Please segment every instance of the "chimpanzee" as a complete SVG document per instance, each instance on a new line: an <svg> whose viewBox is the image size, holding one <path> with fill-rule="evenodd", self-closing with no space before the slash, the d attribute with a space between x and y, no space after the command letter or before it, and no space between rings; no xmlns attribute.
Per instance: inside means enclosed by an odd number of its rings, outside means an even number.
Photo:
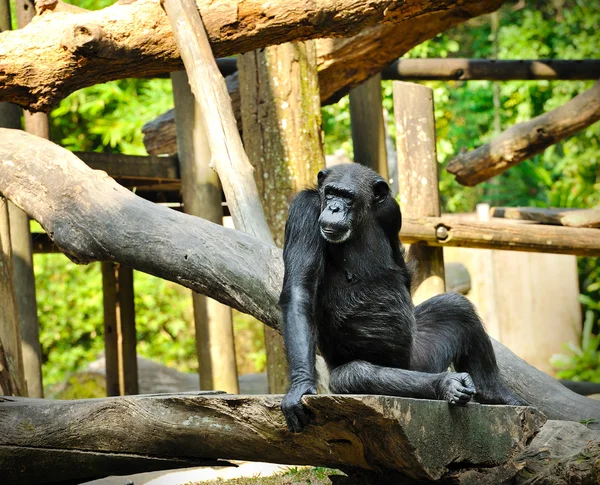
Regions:
<svg viewBox="0 0 600 485"><path fill-rule="evenodd" d="M375 394L445 400L452 404L464 405L473 398L482 403L524 404L502 382L491 343L475 310L468 300L460 294L449 293L436 296L414 308L411 298L411 277L398 236L401 225L401 213L385 181L375 172L356 163L333 166L318 173L318 188L301 191L292 201L286 226L284 250L285 275L280 301L283 319L282 328L288 356L291 385L282 402L282 409L290 431L300 432L308 422L309 418L301 403L302 395L316 393L315 354L317 345L329 368L331 392L338 393ZM457 372L447 372L451 363Z"/></svg>

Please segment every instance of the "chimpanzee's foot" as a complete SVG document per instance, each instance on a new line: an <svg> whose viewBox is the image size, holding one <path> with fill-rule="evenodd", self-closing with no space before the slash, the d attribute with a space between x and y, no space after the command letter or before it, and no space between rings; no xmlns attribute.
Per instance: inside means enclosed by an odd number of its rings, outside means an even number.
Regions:
<svg viewBox="0 0 600 485"><path fill-rule="evenodd" d="M447 401L450 403L458 405L466 405L476 393L475 387L470 375L467 373L447 373L442 379L439 385L437 394L439 398Z"/></svg>

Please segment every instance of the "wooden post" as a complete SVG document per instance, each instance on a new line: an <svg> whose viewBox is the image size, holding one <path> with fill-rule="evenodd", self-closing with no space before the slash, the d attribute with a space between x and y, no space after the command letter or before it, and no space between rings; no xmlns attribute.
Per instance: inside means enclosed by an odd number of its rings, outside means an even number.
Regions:
<svg viewBox="0 0 600 485"><path fill-rule="evenodd" d="M395 117L399 188L401 209L404 217L412 218L423 217L438 217L440 213L440 199L438 181L438 167L435 143L436 139L433 103L433 92L429 87L397 81L393 85L394 109ZM417 289L413 298L416 304L445 291L443 248L431 248L417 243L411 245L408 256L419 263L419 275L423 280Z"/></svg>
<svg viewBox="0 0 600 485"><path fill-rule="evenodd" d="M42 362L37 311L36 293L29 219L28 215L23 211L10 203L9 210L15 286L19 316L23 362L29 397L43 397L43 390L41 366ZM24 123L26 131L40 137L49 139L49 124L48 115L41 113L32 113L24 111ZM35 9L34 2L29 0L16 0L17 23L20 29L28 24L35 15ZM15 120L7 127L20 128L20 112L12 110ZM8 15L9 24L1 27L2 31L10 29L10 15ZM6 22L5 14L1 21Z"/></svg>
<svg viewBox="0 0 600 485"><path fill-rule="evenodd" d="M133 270L128 267L110 262L103 262L102 266L104 309L104 328L105 350L106 380L107 396L138 394L137 360L133 278Z"/></svg>
<svg viewBox="0 0 600 485"><path fill-rule="evenodd" d="M188 77L185 71L171 73L175 103L178 155L181 177L181 188L185 212L222 225L223 212L221 201L221 187L217 173L210 168L211 152L205 128L204 121L189 85ZM199 364L200 388L206 390L217 389L232 393L239 392L238 385L231 311L229 307L207 297L194 292L193 297L194 315L196 334L196 346Z"/></svg>
<svg viewBox="0 0 600 485"><path fill-rule="evenodd" d="M367 166L380 174L385 180L389 180L389 174L386 150L381 87L381 75L377 74L355 88L351 89L349 95L352 137L354 152L354 161Z"/></svg>
<svg viewBox="0 0 600 485"><path fill-rule="evenodd" d="M0 196L0 395L8 395L27 396L23 367L17 304L13 279L12 259L9 220L7 200Z"/></svg>
<svg viewBox="0 0 600 485"><path fill-rule="evenodd" d="M278 247L283 245L285 223L290 200L300 189L316 184L316 173L325 166L322 146L320 101L316 65L316 50L313 42L298 42L269 47L261 51L255 51L239 56L238 61L239 68L244 145L249 158L255 169L255 177L269 226ZM282 337L275 331L265 327L269 389L273 394L287 391L287 365Z"/></svg>

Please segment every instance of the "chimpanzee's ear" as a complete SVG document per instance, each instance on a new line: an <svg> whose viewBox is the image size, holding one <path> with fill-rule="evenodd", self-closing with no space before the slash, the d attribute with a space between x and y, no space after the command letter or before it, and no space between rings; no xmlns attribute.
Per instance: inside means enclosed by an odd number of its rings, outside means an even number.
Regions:
<svg viewBox="0 0 600 485"><path fill-rule="evenodd" d="M387 197L389 195L390 191L388 184L384 180L380 179L375 182L372 187L373 188L374 200L377 203L383 202Z"/></svg>
<svg viewBox="0 0 600 485"><path fill-rule="evenodd" d="M318 187L320 188L324 180L327 176L329 173L330 172L326 169L324 169L319 171L317 177L318 183Z"/></svg>

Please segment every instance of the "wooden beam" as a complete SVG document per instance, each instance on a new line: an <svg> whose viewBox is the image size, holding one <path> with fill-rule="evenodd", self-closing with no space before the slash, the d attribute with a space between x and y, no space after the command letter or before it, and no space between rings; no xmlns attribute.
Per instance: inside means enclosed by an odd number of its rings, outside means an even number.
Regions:
<svg viewBox="0 0 600 485"><path fill-rule="evenodd" d="M549 209L530 207L493 207L491 210L491 216L497 218L502 218L516 220L525 220L537 222L544 224L557 225L562 225L572 227L589 227L600 228L600 208L590 209L560 208L553 208Z"/></svg>
<svg viewBox="0 0 600 485"><path fill-rule="evenodd" d="M447 166L447 171L455 175L458 182L464 185L473 186L505 171L511 167L543 151L548 147L600 120L600 81L597 81L590 89L578 95L560 107L536 117L529 121L516 124L503 132L489 143L469 152L459 155L450 161Z"/></svg>
<svg viewBox="0 0 600 485"><path fill-rule="evenodd" d="M102 270L104 309L104 328L107 396L138 394L138 378L137 371L135 313L134 302L133 271L130 267L110 262L102 262Z"/></svg>
<svg viewBox="0 0 600 485"><path fill-rule="evenodd" d="M463 218L446 215L442 217L403 218L403 225L400 235L402 242L411 244L419 242L432 246L449 246L522 251L527 251L596 257L600 256L599 230L590 228L576 228L535 224L527 221L512 221L500 219L488 222L479 222Z"/></svg>
<svg viewBox="0 0 600 485"><path fill-rule="evenodd" d="M343 396L339 395L305 396L304 403L314 416L310 424L303 433L289 433L280 410L281 396L196 395L187 393L69 401L19 399L0 403L0 450L8 446L14 449L37 450L40 458L50 451L62 451L64 458L53 465L38 483L72 466L68 455L86 451L144 455L154 458L203 459L236 459L291 464L352 468L403 473L415 479L439 479L456 466L456 457L460 456L461 465L489 467L504 464L538 432L545 419L536 409L525 407L475 405L449 407L446 402L379 396ZM13 459L5 454L0 459L0 472L12 468L16 483L29 474L29 468L15 469ZM23 432L23 423L27 423L27 433Z"/></svg>
<svg viewBox="0 0 600 485"><path fill-rule="evenodd" d="M188 77L185 71L171 73L175 106L175 115L177 131L178 156L182 181L182 195L185 213L204 218L216 224L223 224L222 191L218 175L210 168L211 150L200 107L196 102L188 81ZM231 308L205 296L192 292L194 313L196 348L199 364L200 388L206 390L216 389L232 393L239 392L234 343Z"/></svg>
<svg viewBox="0 0 600 485"><path fill-rule="evenodd" d="M187 72L192 91L200 108L208 138L212 157L211 166L218 173L234 223L236 228L269 243L273 242L263 211L253 174L253 169L244 150L235 119L225 82L219 71L201 18L194 0L163 0L163 5L168 17Z"/></svg>
<svg viewBox="0 0 600 485"><path fill-rule="evenodd" d="M551 59L529 60L498 60L454 58L440 58L438 59L400 59L385 67L382 71L382 78L388 80L420 81L429 80L453 80L457 81L476 80L506 81L511 80L594 80L600 78L600 59L582 60L555 60Z"/></svg>
<svg viewBox="0 0 600 485"><path fill-rule="evenodd" d="M396 81L393 85L394 112L396 131L396 148L398 164L398 181L401 210L404 218L439 217L441 213L440 202L434 109L432 89L421 85ZM434 296L445 292L445 279L443 249L439 247L433 247L417 242L410 245L409 258L418 262L419 268L417 286L412 299L418 304Z"/></svg>
<svg viewBox="0 0 600 485"><path fill-rule="evenodd" d="M176 156L136 156L113 153L74 152L74 154L95 170L102 170L115 179L122 180L132 179L152 181L157 180L162 183L180 181L178 161Z"/></svg>

